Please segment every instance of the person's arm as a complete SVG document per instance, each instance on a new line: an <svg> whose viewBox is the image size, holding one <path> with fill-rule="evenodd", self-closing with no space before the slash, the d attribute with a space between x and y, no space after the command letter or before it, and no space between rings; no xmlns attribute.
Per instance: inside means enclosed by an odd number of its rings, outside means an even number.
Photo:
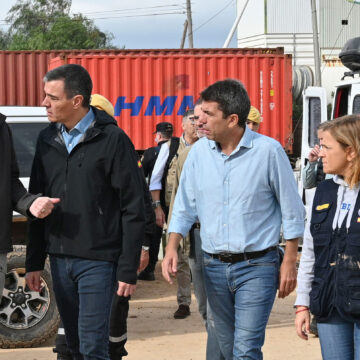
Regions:
<svg viewBox="0 0 360 360"><path fill-rule="evenodd" d="M169 154L169 147L168 143L165 143L161 146L159 154L156 160L150 181L149 187L151 194L153 203L156 204L155 210L156 222L156 226L162 227L165 223L165 215L163 210L160 204L160 192L162 189L162 180L166 164Z"/></svg>
<svg viewBox="0 0 360 360"><path fill-rule="evenodd" d="M295 325L298 336L303 339L307 340L310 329L310 314L309 310L310 300L310 293L314 276L314 269L315 257L313 247L313 239L310 230L310 223L311 219L308 219L305 230L301 256L297 280L298 284L296 302L295 300L296 312ZM311 205L310 209L312 209Z"/></svg>
<svg viewBox="0 0 360 360"><path fill-rule="evenodd" d="M139 263L142 244L145 232L145 216L144 201L143 180L141 170L138 166L138 160L133 145L125 133L121 132L118 138L118 142L115 156L113 160L113 165L111 177L111 183L118 195L121 208L121 223L122 233L121 237L122 245L122 252L118 261L117 274L117 278L119 286L117 293L120 296L129 296L134 292L136 287L137 271Z"/></svg>
<svg viewBox="0 0 360 360"><path fill-rule="evenodd" d="M35 291L40 291L40 274L44 267L46 256L46 245L44 224L44 220L31 220L30 218L28 225L28 242L26 250L26 260L25 264L26 270L26 279L28 286ZM31 172L29 188L30 192L37 193L45 193L45 187L44 181L45 177L41 159L41 134L37 142L36 150Z"/></svg>
<svg viewBox="0 0 360 360"><path fill-rule="evenodd" d="M308 162L306 166L304 168L302 172L302 178L303 188L305 189L309 189L313 188L317 186L317 162Z"/></svg>
<svg viewBox="0 0 360 360"><path fill-rule="evenodd" d="M174 203L171 220L169 226L168 231L170 235L168 244L166 248L165 255L162 265L162 272L165 279L171 284L172 284L171 276L176 274L177 269L177 252L181 239L186 236L192 226L197 219L197 214L195 202L195 194L194 163L193 158L189 155L185 163L181 174L180 181Z"/></svg>
<svg viewBox="0 0 360 360"><path fill-rule="evenodd" d="M308 163L305 167L302 172L302 180L304 189L309 189L313 188L317 186L317 166L319 158L320 149L319 145L316 144L313 149L309 152L308 158L309 162Z"/></svg>
<svg viewBox="0 0 360 360"><path fill-rule="evenodd" d="M304 206L298 194L296 184L289 161L282 147L278 145L271 158L270 171L270 182L281 209L282 221L284 238L286 241L286 245L284 259L280 268L279 281L279 291L278 295L281 299L287 296L296 288L296 262L298 243L298 238L303 236L305 211Z"/></svg>
<svg viewBox="0 0 360 360"><path fill-rule="evenodd" d="M182 235L178 233L170 233L168 244L165 251L165 256L162 262L162 273L164 278L171 284L173 284L172 277L176 277L177 268L178 256L177 252L179 247L180 242L182 239Z"/></svg>
<svg viewBox="0 0 360 360"><path fill-rule="evenodd" d="M151 237L154 231L155 223L155 214L153 210L152 205L151 196L147 185L144 176L143 179L144 198L145 212L145 218L146 222L145 227L145 234L142 245L142 249L140 259L140 263L138 268L138 272L144 270L147 266L149 262L149 249L151 241Z"/></svg>
<svg viewBox="0 0 360 360"><path fill-rule="evenodd" d="M46 197L42 197L41 194L34 195L28 192L23 185L19 178L19 171L10 128L6 124L7 128L10 142L11 166L11 197L14 210L25 216L30 217L44 218L50 214L54 206L54 204L60 201L60 199L53 199Z"/></svg>

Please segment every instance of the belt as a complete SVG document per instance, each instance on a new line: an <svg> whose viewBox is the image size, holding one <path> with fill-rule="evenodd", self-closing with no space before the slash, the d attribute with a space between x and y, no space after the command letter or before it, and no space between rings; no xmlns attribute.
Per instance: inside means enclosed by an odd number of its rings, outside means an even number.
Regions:
<svg viewBox="0 0 360 360"><path fill-rule="evenodd" d="M250 252L238 253L226 253L226 252L215 254L205 253L214 258L226 263L234 263L250 259L255 259L263 256L269 252L277 249L277 246L273 246L266 249L259 251Z"/></svg>

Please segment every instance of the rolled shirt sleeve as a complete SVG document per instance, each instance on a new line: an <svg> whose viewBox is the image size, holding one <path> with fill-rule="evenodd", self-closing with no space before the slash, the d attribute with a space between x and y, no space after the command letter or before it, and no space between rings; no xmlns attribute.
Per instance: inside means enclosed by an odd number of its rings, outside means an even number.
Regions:
<svg viewBox="0 0 360 360"><path fill-rule="evenodd" d="M288 159L283 148L279 145L274 153L274 156L272 157L273 163L271 167L270 181L281 210L283 233L285 239L292 239L302 237L304 233L304 227L305 209L300 197L298 194L295 179Z"/></svg>

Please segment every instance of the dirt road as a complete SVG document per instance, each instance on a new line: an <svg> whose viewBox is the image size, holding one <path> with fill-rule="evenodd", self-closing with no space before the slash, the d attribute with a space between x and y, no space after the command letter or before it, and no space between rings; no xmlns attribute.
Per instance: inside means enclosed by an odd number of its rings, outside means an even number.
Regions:
<svg viewBox="0 0 360 360"><path fill-rule="evenodd" d="M205 360L205 353L206 333L201 318L197 311L195 298L191 306L191 316L182 320L173 320L173 312L177 309L176 298L176 286L167 285L157 269L156 282L139 282L137 292L131 302L130 313L128 325L128 342L126 347L129 353L127 360ZM319 343L317 338L311 336L307 342L298 338L293 327L294 313L292 306L296 294L292 294L284 300L277 299L274 306L267 329L265 345L263 349L265 360L321 360ZM22 349L0 349L0 360L55 360L56 356L52 352L53 339L40 348Z"/></svg>

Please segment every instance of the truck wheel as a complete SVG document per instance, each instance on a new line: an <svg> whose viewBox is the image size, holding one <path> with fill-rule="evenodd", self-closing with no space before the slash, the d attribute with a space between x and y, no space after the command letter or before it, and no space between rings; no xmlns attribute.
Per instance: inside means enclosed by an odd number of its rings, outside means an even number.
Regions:
<svg viewBox="0 0 360 360"><path fill-rule="evenodd" d="M36 346L44 342L55 334L57 330L59 322L59 316L52 287L52 282L49 264L47 260L41 279L43 287L39 293L30 290L25 283L25 255L24 251L14 251L8 255L7 267L8 266L2 298L0 304L0 346L3 348L28 347Z"/></svg>

